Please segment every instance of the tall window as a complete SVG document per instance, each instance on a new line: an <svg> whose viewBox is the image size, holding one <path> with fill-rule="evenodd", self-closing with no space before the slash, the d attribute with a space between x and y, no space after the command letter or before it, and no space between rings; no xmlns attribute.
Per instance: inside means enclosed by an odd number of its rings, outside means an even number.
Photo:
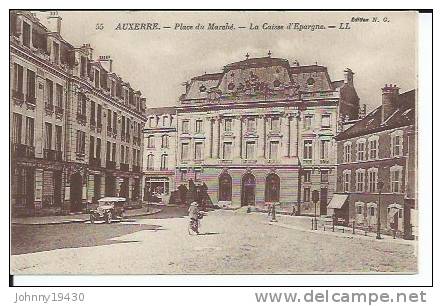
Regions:
<svg viewBox="0 0 442 306"><path fill-rule="evenodd" d="M95 115L95 102L91 101L90 108L90 124L94 126L96 124Z"/></svg>
<svg viewBox="0 0 442 306"><path fill-rule="evenodd" d="M196 120L195 123L195 132L198 133L202 133L202 125L203 121L201 120Z"/></svg>
<svg viewBox="0 0 442 306"><path fill-rule="evenodd" d="M278 152L279 142L277 141L272 141L270 142L269 155L271 160L277 160L278 158Z"/></svg>
<svg viewBox="0 0 442 306"><path fill-rule="evenodd" d="M278 132L280 128L280 119L277 117L272 117L270 121L270 127L271 131L276 132Z"/></svg>
<svg viewBox="0 0 442 306"><path fill-rule="evenodd" d="M22 94L23 94L23 68L21 65L14 63L14 73L13 88L17 93Z"/></svg>
<svg viewBox="0 0 442 306"><path fill-rule="evenodd" d="M87 101L86 96L85 94L79 94L78 96L77 113L77 114L86 116L86 105Z"/></svg>
<svg viewBox="0 0 442 306"><path fill-rule="evenodd" d="M322 162L328 162L329 156L329 147L330 141L328 140L321 140L320 147L320 158Z"/></svg>
<svg viewBox="0 0 442 306"><path fill-rule="evenodd" d="M31 70L28 69L27 72L27 98L28 102L34 102L35 104L35 85L36 87L35 78L35 72Z"/></svg>
<svg viewBox="0 0 442 306"><path fill-rule="evenodd" d="M154 168L154 156L153 154L149 154L147 157L147 170L153 170Z"/></svg>
<svg viewBox="0 0 442 306"><path fill-rule="evenodd" d="M366 172L362 169L358 169L360 170L356 170L356 191L359 192L364 192L365 173Z"/></svg>
<svg viewBox="0 0 442 306"><path fill-rule="evenodd" d="M120 147L120 163L125 163L125 148L122 144Z"/></svg>
<svg viewBox="0 0 442 306"><path fill-rule="evenodd" d="M32 147L34 146L34 118L28 117L26 117L26 133L25 144Z"/></svg>
<svg viewBox="0 0 442 306"><path fill-rule="evenodd" d="M190 147L189 143L182 143L181 150L181 160L189 160L189 145Z"/></svg>
<svg viewBox="0 0 442 306"><path fill-rule="evenodd" d="M331 124L331 115L329 114L323 114L321 117L321 127L324 128L330 128Z"/></svg>
<svg viewBox="0 0 442 306"><path fill-rule="evenodd" d="M80 62L80 76L82 77L86 76L87 64L87 62L86 57L82 56L81 55Z"/></svg>
<svg viewBox="0 0 442 306"><path fill-rule="evenodd" d="M357 145L357 155L358 161L363 161L365 156L365 142L358 142Z"/></svg>
<svg viewBox="0 0 442 306"><path fill-rule="evenodd" d="M147 144L148 148L155 148L155 136L153 135L149 135L147 138Z"/></svg>
<svg viewBox="0 0 442 306"><path fill-rule="evenodd" d="M231 132L232 130L232 119L230 118L225 118L224 121L224 131L227 132Z"/></svg>
<svg viewBox="0 0 442 306"><path fill-rule="evenodd" d="M161 157L161 170L166 170L167 168L167 158L168 158L167 154L162 154Z"/></svg>
<svg viewBox="0 0 442 306"><path fill-rule="evenodd" d="M344 144L344 162L348 163L351 162L351 143L348 143Z"/></svg>
<svg viewBox="0 0 442 306"><path fill-rule="evenodd" d="M247 119L247 131L250 132L255 132L256 130L256 119L252 117Z"/></svg>
<svg viewBox="0 0 442 306"><path fill-rule="evenodd" d="M377 169L375 168L368 170L368 188L369 192L376 192L377 190L377 183L378 177Z"/></svg>
<svg viewBox="0 0 442 306"><path fill-rule="evenodd" d="M189 122L188 120L184 120L183 122L182 120L182 132L185 133L189 133Z"/></svg>
<svg viewBox="0 0 442 306"><path fill-rule="evenodd" d="M115 162L116 160L116 143L112 143L112 154L111 158L112 156L112 161Z"/></svg>
<svg viewBox="0 0 442 306"><path fill-rule="evenodd" d="M312 148L312 140L304 140L304 154L303 156L304 160L312 160L313 153Z"/></svg>
<svg viewBox="0 0 442 306"><path fill-rule="evenodd" d="M112 111L109 109L108 108L107 115L107 129L108 131L112 131Z"/></svg>
<svg viewBox="0 0 442 306"><path fill-rule="evenodd" d="M329 171L327 170L321 170L320 175L320 179L321 183L327 183L329 180Z"/></svg>
<svg viewBox="0 0 442 306"><path fill-rule="evenodd" d="M96 140L96 157L97 159L101 159L101 140L102 139L98 138Z"/></svg>
<svg viewBox="0 0 442 306"><path fill-rule="evenodd" d="M62 85L58 84L56 84L56 104L59 108L63 108L63 89Z"/></svg>
<svg viewBox="0 0 442 306"><path fill-rule="evenodd" d="M59 63L60 59L60 47L58 43L57 42L53 42L53 51L54 61L55 63Z"/></svg>
<svg viewBox="0 0 442 306"><path fill-rule="evenodd" d="M304 202L310 202L310 196L311 194L310 189L311 188L308 187L304 188Z"/></svg>
<svg viewBox="0 0 442 306"><path fill-rule="evenodd" d="M304 116L304 130L308 130L311 129L312 125L313 115L312 115L309 114Z"/></svg>
<svg viewBox="0 0 442 306"><path fill-rule="evenodd" d="M85 154L85 132L81 131L82 130L77 130L77 136L76 149L76 153L79 154Z"/></svg>
<svg viewBox="0 0 442 306"><path fill-rule="evenodd" d="M311 182L311 170L305 170L303 171L304 177L304 182Z"/></svg>
<svg viewBox="0 0 442 306"><path fill-rule="evenodd" d="M343 191L346 192L350 192L351 176L351 171L349 170L343 172Z"/></svg>
<svg viewBox="0 0 442 306"><path fill-rule="evenodd" d="M111 144L108 140L106 143L106 161L110 161L111 159L110 160L111 154Z"/></svg>
<svg viewBox="0 0 442 306"><path fill-rule="evenodd" d="M45 128L44 149L49 150L53 149L52 148L52 124L45 122Z"/></svg>
<svg viewBox="0 0 442 306"><path fill-rule="evenodd" d="M94 69L94 84L96 88L99 88L100 86L100 71L98 69Z"/></svg>
<svg viewBox="0 0 442 306"><path fill-rule="evenodd" d="M232 158L232 142L224 142L223 145L223 159L226 160L231 160Z"/></svg>
<svg viewBox="0 0 442 306"><path fill-rule="evenodd" d="M115 112L113 112L113 123L112 130L115 132L113 133L117 133L117 113Z"/></svg>
<svg viewBox="0 0 442 306"><path fill-rule="evenodd" d="M46 80L46 92L47 90L46 97L46 104L49 105L53 105L53 100L54 102L53 95L53 82L51 80L47 79Z"/></svg>
<svg viewBox="0 0 442 306"><path fill-rule="evenodd" d="M169 146L169 136L167 135L162 135L162 148L168 148Z"/></svg>
<svg viewBox="0 0 442 306"><path fill-rule="evenodd" d="M31 37L31 27L27 22L23 22L23 45L27 47L30 47Z"/></svg>
<svg viewBox="0 0 442 306"><path fill-rule="evenodd" d="M59 152L61 152L62 148L62 126L55 125L55 150Z"/></svg>
<svg viewBox="0 0 442 306"><path fill-rule="evenodd" d="M256 158L255 149L255 142L248 142L250 141L246 142L246 159L250 160L254 160Z"/></svg>
<svg viewBox="0 0 442 306"><path fill-rule="evenodd" d="M121 134L122 138L125 137L126 131L126 119L124 115L122 115L121 122Z"/></svg>
<svg viewBox="0 0 442 306"><path fill-rule="evenodd" d="M21 144L22 124L22 117L20 114L14 113L13 114L13 120L12 139L13 143L17 144Z"/></svg>
<svg viewBox="0 0 442 306"><path fill-rule="evenodd" d="M395 156L401 156L402 148L402 136L400 135L394 135L392 138L392 155Z"/></svg>
<svg viewBox="0 0 442 306"><path fill-rule="evenodd" d="M394 166L390 168L390 174L391 188L391 192L394 193L400 193L401 191L401 186L402 168L399 166Z"/></svg>
<svg viewBox="0 0 442 306"><path fill-rule="evenodd" d="M203 143L199 142L195 143L195 152L194 159L197 160L202 160L202 153L203 147Z"/></svg>
<svg viewBox="0 0 442 306"><path fill-rule="evenodd" d="M369 142L369 156L371 160L377 159L378 155L378 140L376 139L371 139Z"/></svg>

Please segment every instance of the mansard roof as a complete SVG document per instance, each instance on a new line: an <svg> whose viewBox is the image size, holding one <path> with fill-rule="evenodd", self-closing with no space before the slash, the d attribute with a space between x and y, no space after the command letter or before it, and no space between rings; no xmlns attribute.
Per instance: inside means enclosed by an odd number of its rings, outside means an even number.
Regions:
<svg viewBox="0 0 442 306"><path fill-rule="evenodd" d="M371 134L377 132L406 126L415 125L415 90L410 90L410 91L400 94L398 100L396 109L392 115L382 124L382 105L378 107L362 119L346 130L337 135L335 140L342 140Z"/></svg>
<svg viewBox="0 0 442 306"><path fill-rule="evenodd" d="M166 107L148 108L146 109L146 113L149 115L153 114L154 115L171 114L175 114L176 112L176 107L174 106L170 106L172 107Z"/></svg>
<svg viewBox="0 0 442 306"><path fill-rule="evenodd" d="M259 58L250 58L242 61L236 62L229 64L224 67L224 71L227 71L235 69L254 68L258 68L274 66L279 66L277 65L289 67L290 66L288 60L280 58L265 57L261 57Z"/></svg>

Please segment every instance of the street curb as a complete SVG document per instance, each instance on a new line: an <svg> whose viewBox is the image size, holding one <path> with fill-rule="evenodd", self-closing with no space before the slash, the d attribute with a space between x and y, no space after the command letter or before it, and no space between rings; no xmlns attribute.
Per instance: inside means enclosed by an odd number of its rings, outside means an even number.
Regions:
<svg viewBox="0 0 442 306"><path fill-rule="evenodd" d="M24 222L17 222L12 221L10 225L54 225L65 224L80 223L84 223L88 221L89 221L89 217L88 219L64 219L59 221L39 222L32 222L28 223ZM132 215L124 216L127 218L131 218L145 216L156 214L162 211L162 209L158 209L157 211L141 213Z"/></svg>

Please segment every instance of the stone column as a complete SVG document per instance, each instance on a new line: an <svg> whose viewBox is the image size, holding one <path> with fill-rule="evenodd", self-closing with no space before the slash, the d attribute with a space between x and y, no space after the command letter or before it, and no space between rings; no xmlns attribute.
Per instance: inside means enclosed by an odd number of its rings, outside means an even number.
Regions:
<svg viewBox="0 0 442 306"><path fill-rule="evenodd" d="M241 125L241 121L240 117L236 117L232 119L232 126L233 132L235 136L234 145L234 150L233 159L237 158L241 159L242 149L242 144Z"/></svg>
<svg viewBox="0 0 442 306"><path fill-rule="evenodd" d="M283 134L283 139L285 139L285 148L286 153L285 156L290 158L292 149L291 138L292 137L291 132L292 118L291 114L286 114L283 118L283 122L284 124L282 132Z"/></svg>
<svg viewBox="0 0 442 306"><path fill-rule="evenodd" d="M263 120L263 156L265 160L267 157L267 116L264 115Z"/></svg>
<svg viewBox="0 0 442 306"><path fill-rule="evenodd" d="M106 180L106 176L104 175L102 175L100 181L100 197L104 197L105 196Z"/></svg>
<svg viewBox="0 0 442 306"><path fill-rule="evenodd" d="M206 128L203 130L207 131L207 134L204 149L204 159L208 159L213 158L214 154L213 147L213 123L212 121L213 119L209 117L206 122L207 122L207 130Z"/></svg>
<svg viewBox="0 0 442 306"><path fill-rule="evenodd" d="M221 117L217 117L215 122L215 126L216 142L216 158L219 159L220 159L221 143L221 129L220 131L221 126L221 122L222 118Z"/></svg>
<svg viewBox="0 0 442 306"><path fill-rule="evenodd" d="M35 169L35 183L34 202L34 207L36 210L42 208L43 185L43 169Z"/></svg>
<svg viewBox="0 0 442 306"><path fill-rule="evenodd" d="M129 188L128 187L129 191L128 197L131 201L132 197L133 187L133 178L131 177L130 176L128 180Z"/></svg>
<svg viewBox="0 0 442 306"><path fill-rule="evenodd" d="M243 159L244 153L244 146L243 129L244 118L243 116L239 116L239 146L240 151L239 155L240 159Z"/></svg>

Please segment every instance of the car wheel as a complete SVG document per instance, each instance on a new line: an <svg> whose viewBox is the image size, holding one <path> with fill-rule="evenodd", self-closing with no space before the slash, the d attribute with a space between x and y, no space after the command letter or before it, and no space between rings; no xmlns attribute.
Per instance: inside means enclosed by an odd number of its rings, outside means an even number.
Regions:
<svg viewBox="0 0 442 306"><path fill-rule="evenodd" d="M112 214L109 212L105 214L105 222L109 224L111 223L112 219Z"/></svg>

